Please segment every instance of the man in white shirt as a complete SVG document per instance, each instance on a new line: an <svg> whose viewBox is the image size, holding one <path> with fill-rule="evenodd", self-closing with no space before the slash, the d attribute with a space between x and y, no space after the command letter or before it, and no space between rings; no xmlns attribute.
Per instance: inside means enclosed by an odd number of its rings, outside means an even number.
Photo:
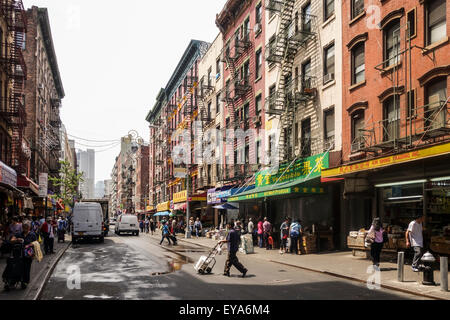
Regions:
<svg viewBox="0 0 450 320"><path fill-rule="evenodd" d="M256 236L254 224L252 220L252 218L249 219L248 227L247 225L248 232L252 237L253 244L255 244L256 240Z"/></svg>
<svg viewBox="0 0 450 320"><path fill-rule="evenodd" d="M406 243L408 248L413 248L415 253L413 259L412 270L415 272L419 272L419 264L421 259L423 255L423 249L424 245L423 238L423 227L424 217L420 216L415 220L411 222L406 233Z"/></svg>

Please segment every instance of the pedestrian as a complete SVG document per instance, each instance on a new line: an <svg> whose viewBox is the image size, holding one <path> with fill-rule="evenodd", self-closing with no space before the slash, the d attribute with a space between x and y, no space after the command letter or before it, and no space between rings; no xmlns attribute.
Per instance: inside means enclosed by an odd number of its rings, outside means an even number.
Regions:
<svg viewBox="0 0 450 320"><path fill-rule="evenodd" d="M176 218L173 218L172 223L172 233L175 235L177 232L177 222Z"/></svg>
<svg viewBox="0 0 450 320"><path fill-rule="evenodd" d="M229 230L226 240L219 241L222 243L228 243L228 255L224 271L224 276L230 277L230 270L232 266L235 266L242 274L243 279L248 271L239 261L236 254L239 248L240 239L238 234L231 223L226 225Z"/></svg>
<svg viewBox="0 0 450 320"><path fill-rule="evenodd" d="M53 254L55 253L53 249L54 247L54 228L52 224L52 220L49 216L46 221L41 227L41 231L44 236L44 251L46 255Z"/></svg>
<svg viewBox="0 0 450 320"><path fill-rule="evenodd" d="M199 234L201 237L202 225L200 219L201 218L197 218L194 225L196 237L199 238Z"/></svg>
<svg viewBox="0 0 450 320"><path fill-rule="evenodd" d="M263 233L264 235L263 226L263 221L260 219L257 226L258 242L259 248L263 248Z"/></svg>
<svg viewBox="0 0 450 320"><path fill-rule="evenodd" d="M381 252L384 244L384 236L383 238L384 231L382 227L381 219L379 218L375 218L368 233L369 240L371 243L371 257L373 262L373 266L379 267L380 259Z"/></svg>
<svg viewBox="0 0 450 320"><path fill-rule="evenodd" d="M19 218L17 217L13 217L12 222L9 227L9 238L16 237L22 233L22 225L19 221Z"/></svg>
<svg viewBox="0 0 450 320"><path fill-rule="evenodd" d="M269 246L268 239L269 236L272 231L272 226L270 222L269 222L267 217L265 218L264 219L263 227L264 235L264 246L265 246L267 250L269 250Z"/></svg>
<svg viewBox="0 0 450 320"><path fill-rule="evenodd" d="M193 217L190 217L189 224L189 232L192 234L190 235L194 235L194 221Z"/></svg>
<svg viewBox="0 0 450 320"><path fill-rule="evenodd" d="M290 219L286 217L285 221L282 224L280 228L281 242L280 254L287 253L287 243L289 235L290 225Z"/></svg>
<svg viewBox="0 0 450 320"><path fill-rule="evenodd" d="M24 240L23 244L25 249L25 253L23 259L23 271L21 281L21 288L25 290L30 282L30 276L32 263L34 255L34 251L32 243L38 240L34 232L31 231L31 225L27 223L23 225L23 232L17 237Z"/></svg>
<svg viewBox="0 0 450 320"><path fill-rule="evenodd" d="M235 222L235 226L234 228L237 232L239 236L239 238L240 238L243 232L242 232L243 230L242 225L240 220L238 220Z"/></svg>
<svg viewBox="0 0 450 320"><path fill-rule="evenodd" d="M57 224L58 244L61 240L64 244L65 240L65 234L67 226L67 224L65 220L61 217L59 217Z"/></svg>
<svg viewBox="0 0 450 320"><path fill-rule="evenodd" d="M145 221L145 231L148 235L149 231L149 222L150 224L148 217L147 217Z"/></svg>
<svg viewBox="0 0 450 320"><path fill-rule="evenodd" d="M151 235L153 235L155 231L156 227L155 223L153 219L150 219L150 225Z"/></svg>
<svg viewBox="0 0 450 320"><path fill-rule="evenodd" d="M160 242L160 244L161 246L165 238L166 239L167 239L169 243L170 246L171 244L170 237L170 233L168 224L167 222L163 224L162 229L162 238Z"/></svg>
<svg viewBox="0 0 450 320"><path fill-rule="evenodd" d="M139 223L139 225L141 233L145 232L144 231L144 221L141 219Z"/></svg>
<svg viewBox="0 0 450 320"><path fill-rule="evenodd" d="M299 255L298 254L299 239L301 238L302 227L297 219L290 225L289 234L291 240L290 243L290 253Z"/></svg>
<svg viewBox="0 0 450 320"><path fill-rule="evenodd" d="M268 238L268 248L266 249L271 250L272 250L274 245L274 241L272 235L272 233L269 233Z"/></svg>
<svg viewBox="0 0 450 320"><path fill-rule="evenodd" d="M423 239L423 228L424 218L421 214L421 216L417 216L415 220L410 223L408 229L406 233L406 242L407 248L411 247L414 251L414 256L412 266L412 270L415 272L420 272L420 267L419 263L423 255L424 242Z"/></svg>
<svg viewBox="0 0 450 320"><path fill-rule="evenodd" d="M251 234L253 243L254 246L256 243L256 231L252 218L250 218L249 221L247 228L249 234Z"/></svg>

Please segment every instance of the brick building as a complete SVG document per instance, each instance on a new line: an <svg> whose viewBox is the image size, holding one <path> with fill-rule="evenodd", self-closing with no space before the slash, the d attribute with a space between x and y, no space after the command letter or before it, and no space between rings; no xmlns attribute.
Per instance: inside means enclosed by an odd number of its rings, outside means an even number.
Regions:
<svg viewBox="0 0 450 320"><path fill-rule="evenodd" d="M135 177L136 184L134 200L134 206L136 213L144 213L146 212L149 195L149 145L141 145L136 153L136 179Z"/></svg>
<svg viewBox="0 0 450 320"><path fill-rule="evenodd" d="M444 0L420 0L377 1L374 7L369 1L353 0L342 3L343 47L343 115L342 120L343 166L323 172L326 178L345 178L342 187L343 195L342 210L348 213L342 217L343 234L369 225L373 217L380 216L384 222L405 227L419 212L427 217L428 232L450 222L448 215L436 215L439 207L433 207L433 202L447 201L445 192L450 172L448 168L450 148L450 111L448 101L450 66L450 53L449 32L450 4ZM439 184L442 190L437 190Z"/></svg>
<svg viewBox="0 0 450 320"><path fill-rule="evenodd" d="M25 97L27 117L26 137L31 145L31 169L30 176L34 181L38 181L40 173L46 173L55 177L59 175L59 162L61 149L60 134L61 122L60 115L61 101L65 95L58 67L55 49L53 43L47 9L34 6L27 10L27 18L28 22L24 55L28 73L26 84ZM49 190L54 189L49 183Z"/></svg>

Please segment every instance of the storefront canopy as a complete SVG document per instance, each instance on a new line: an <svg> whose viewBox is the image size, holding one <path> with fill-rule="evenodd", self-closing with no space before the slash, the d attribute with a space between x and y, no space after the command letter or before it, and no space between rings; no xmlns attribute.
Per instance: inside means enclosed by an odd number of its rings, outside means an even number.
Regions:
<svg viewBox="0 0 450 320"><path fill-rule="evenodd" d="M226 210L234 210L238 209L238 208L228 203L224 203L224 204L212 207L215 209Z"/></svg>
<svg viewBox="0 0 450 320"><path fill-rule="evenodd" d="M167 211L163 212L159 212L154 215L155 217L158 216L169 216L171 214L170 211Z"/></svg>
<svg viewBox="0 0 450 320"><path fill-rule="evenodd" d="M228 198L228 202L238 202L251 200L271 197L289 195L301 195L324 194L326 190L322 187L318 186L310 186L320 183L320 177L314 177L312 178L298 179L293 181L282 183L259 187L252 190L241 193L234 196L235 197Z"/></svg>

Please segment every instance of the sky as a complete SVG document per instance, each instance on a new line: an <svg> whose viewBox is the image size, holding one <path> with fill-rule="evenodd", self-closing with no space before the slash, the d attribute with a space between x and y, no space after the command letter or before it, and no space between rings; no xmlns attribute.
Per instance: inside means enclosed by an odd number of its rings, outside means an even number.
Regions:
<svg viewBox="0 0 450 320"><path fill-rule="evenodd" d="M215 24L215 18L227 0L173 0L167 1L131 0L122 1L112 0L22 0L26 9L36 6L48 9L54 45L63 84L66 95L62 102L61 117L69 135L86 140L74 138L79 149L96 149L96 180L109 180L116 156L120 153L120 147L114 141L126 136L130 130L136 130L145 141L149 142L149 133L148 122L144 119L153 106L159 90L166 85L191 39L213 42L219 32Z"/></svg>

